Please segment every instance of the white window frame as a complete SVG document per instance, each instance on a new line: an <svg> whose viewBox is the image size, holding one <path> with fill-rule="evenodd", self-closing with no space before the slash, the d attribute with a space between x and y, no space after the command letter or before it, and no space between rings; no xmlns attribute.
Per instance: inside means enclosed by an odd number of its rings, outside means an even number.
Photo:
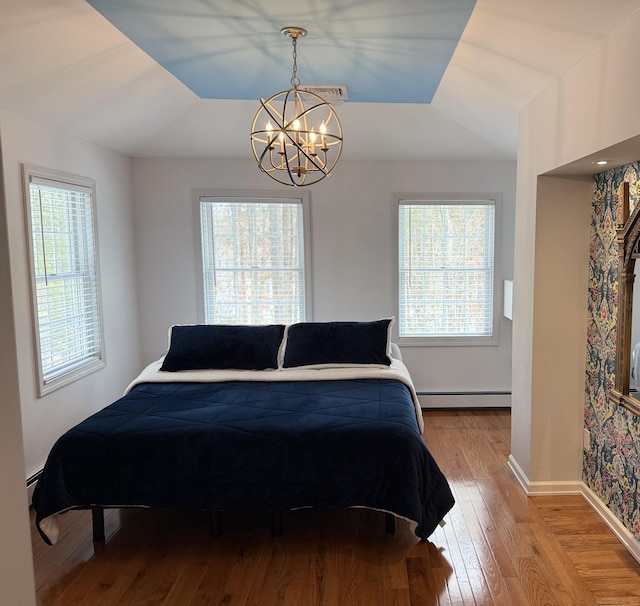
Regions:
<svg viewBox="0 0 640 606"><path fill-rule="evenodd" d="M310 207L309 192L292 193L276 191L264 191L201 189L192 191L193 205L193 214L196 251L197 289L197 314L198 322L205 323L205 292L202 241L201 200L213 200L223 202L246 202L263 204L276 203L300 204L302 208L303 225L304 275L304 296L303 317L298 321L310 321L312 317L311 266Z"/></svg>
<svg viewBox="0 0 640 606"><path fill-rule="evenodd" d="M95 185L95 181L89 178L29 165L23 165L24 206L25 210L30 271L33 331L36 362L38 398L43 396L102 368L106 365L104 342L103 321L99 267ZM90 225L83 231L74 232L80 252L72 259L81 260L84 268L77 273L89 284L89 294L82 301L91 303L89 319L84 328L92 324L94 338L84 343L87 349L79 358L68 360L57 369L50 364L45 364L43 359L46 345L42 340L41 330L45 330L45 324L40 322L40 302L38 296L38 283L42 283L42 279L61 282L63 278L53 275L47 276L46 265L43 276L37 276L34 246L34 231L36 227L32 220L32 211L31 188L32 183L90 195L86 211ZM45 237L41 233L40 240Z"/></svg>
<svg viewBox="0 0 640 606"><path fill-rule="evenodd" d="M394 299L396 318L394 329L394 339L403 346L499 346L501 267L500 269L501 249L502 198L501 193L395 193L393 197L395 269L395 295ZM441 204L450 205L473 204L490 204L494 206L494 230L492 332L490 336L473 336L469 335L451 336L407 336L401 337L399 333L400 319L400 252L399 248L400 238L399 230L400 224L399 219L400 205Z"/></svg>

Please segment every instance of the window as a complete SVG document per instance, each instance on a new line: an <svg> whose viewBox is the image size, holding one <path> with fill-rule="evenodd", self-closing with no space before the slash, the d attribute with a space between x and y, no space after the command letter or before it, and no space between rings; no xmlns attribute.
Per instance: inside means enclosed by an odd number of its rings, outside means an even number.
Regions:
<svg viewBox="0 0 640 606"><path fill-rule="evenodd" d="M104 366L104 360L97 260L94 200L94 181L88 179L32 167L24 166L25 197L28 223L35 335L40 396L52 391Z"/></svg>
<svg viewBox="0 0 640 606"><path fill-rule="evenodd" d="M397 198L398 240L398 335L405 344L459 345L464 344L493 344L497 342L496 285L496 221L499 216L498 196L485 199L411 199Z"/></svg>
<svg viewBox="0 0 640 606"><path fill-rule="evenodd" d="M200 317L207 324L252 324L291 323L303 321L308 317L309 302L307 272L308 228L308 202L305 197L288 198L281 195L272 197L254 194L250 196L198 195L201 248L202 306Z"/></svg>

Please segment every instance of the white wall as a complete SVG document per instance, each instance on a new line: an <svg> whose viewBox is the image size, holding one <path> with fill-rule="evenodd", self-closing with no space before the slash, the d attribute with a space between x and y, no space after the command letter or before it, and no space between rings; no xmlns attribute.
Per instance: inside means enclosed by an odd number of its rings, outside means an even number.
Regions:
<svg viewBox="0 0 640 606"><path fill-rule="evenodd" d="M574 462L581 456L581 442L573 423L579 423L584 404L584 364L576 364L575 356L585 355L585 328L581 311L586 303L586 286L577 289L572 281L569 287L569 296L562 299L568 312L561 315L545 313L547 302L559 285L555 274L559 269L549 259L549 248L557 254L575 254L571 248L549 238L537 237L536 231L555 222L563 222L558 235L570 243L583 243L586 217L592 199L583 184L565 179L540 185L539 175L636 136L640 133L640 114L636 109L640 92L640 81L634 77L640 52L640 13L637 13L557 82L542 93L521 112L520 121L515 239L514 323L513 332L512 456L528 479L539 485L551 482L579 483L581 473ZM576 352L570 361L559 362L554 349L561 342L566 350ZM583 273L586 260L580 261L574 256L577 274ZM546 359L557 360L555 365L540 363ZM557 423L557 430L548 430L552 423Z"/></svg>
<svg viewBox="0 0 640 606"><path fill-rule="evenodd" d="M0 406L0 485L2 489L2 502L0 524L0 604L9 604L17 606L29 606L36 603L26 486L24 475L24 456L20 407L17 357L16 353L6 213L5 194L0 170L0 383L1 387Z"/></svg>
<svg viewBox="0 0 640 606"><path fill-rule="evenodd" d="M498 279L512 278L515 177L515 163L379 162L342 161L330 177L310 188L311 212L313 319L317 321L381 318L394 314L394 216L392 198L393 192L502 192L504 197L502 236L502 274ZM168 327L174 323L196 322L196 245L192 212L192 190L206 188L264 190L277 190L278 185L260 172L252 160L161 159L133 159L135 221L141 312L142 353L146 363L156 359L166 350ZM511 322L501 317L501 339L498 347L403 347L403 356L419 391L509 391L511 382Z"/></svg>
<svg viewBox="0 0 640 606"><path fill-rule="evenodd" d="M28 477L40 470L54 441L70 427L119 397L128 383L141 369L133 232L131 163L129 159L90 143L66 137L60 133L9 112L0 109L0 124L2 128L3 169L7 202L6 214L8 227L17 358L26 466L21 472ZM97 214L107 367L39 399L37 395L27 244L24 216L21 162L94 178L96 182Z"/></svg>
<svg viewBox="0 0 640 606"><path fill-rule="evenodd" d="M531 469L531 477L553 482L580 477L582 468L582 430L584 414L583 409L585 386L587 309L589 266L589 250L593 178L587 177L582 180L539 177L538 182L538 199L536 221L535 289L533 334L532 397L536 403L545 402L553 414L540 414L532 428L532 441L539 453Z"/></svg>

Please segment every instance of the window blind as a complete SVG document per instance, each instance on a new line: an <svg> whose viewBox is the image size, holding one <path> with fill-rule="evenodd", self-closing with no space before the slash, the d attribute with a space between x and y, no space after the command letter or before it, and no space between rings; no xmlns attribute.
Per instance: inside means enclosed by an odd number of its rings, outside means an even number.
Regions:
<svg viewBox="0 0 640 606"><path fill-rule="evenodd" d="M400 203L398 208L399 264L399 337L491 337L493 330L493 319L495 220L495 206L492 200L487 201L441 202L436 201Z"/></svg>
<svg viewBox="0 0 640 606"><path fill-rule="evenodd" d="M205 322L223 324L250 324L291 323L305 320L305 255L303 206L301 202L240 200L227 201L208 198L200 198L200 210Z"/></svg>
<svg viewBox="0 0 640 606"><path fill-rule="evenodd" d="M31 174L28 179L34 292L41 381L46 392L46 386L102 360L101 316L99 303L92 194L92 187L45 178Z"/></svg>

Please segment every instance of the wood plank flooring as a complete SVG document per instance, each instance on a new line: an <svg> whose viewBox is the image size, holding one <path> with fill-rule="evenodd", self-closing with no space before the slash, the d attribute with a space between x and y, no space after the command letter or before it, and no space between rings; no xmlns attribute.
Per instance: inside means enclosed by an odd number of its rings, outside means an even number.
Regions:
<svg viewBox="0 0 640 606"><path fill-rule="evenodd" d="M640 605L640 567L580 496L526 498L505 463L510 450L509 411L425 411L425 441L450 481L457 504L428 541L418 542L405 521L397 520L395 536L384 533L384 515L366 510L331 511L301 510L284 514L284 536L272 538L268 513L224 514L222 538L212 539L208 533L208 515L198 512L147 510L113 510L106 513L106 544L92 545L90 512L69 512L61 517L62 540L51 548L32 532L38 604L54 606L97 605L354 606L421 606L452 605L537 606Z"/></svg>

